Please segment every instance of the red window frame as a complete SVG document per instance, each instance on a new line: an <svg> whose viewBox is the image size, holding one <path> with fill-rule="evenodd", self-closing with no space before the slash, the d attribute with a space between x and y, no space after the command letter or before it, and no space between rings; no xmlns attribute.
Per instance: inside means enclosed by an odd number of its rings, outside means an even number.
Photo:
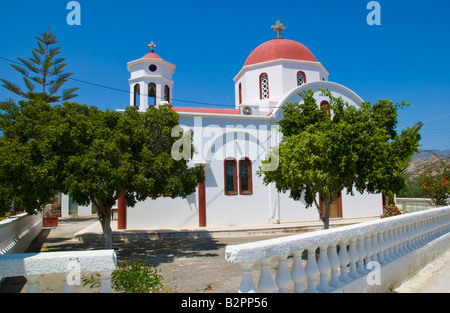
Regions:
<svg viewBox="0 0 450 313"><path fill-rule="evenodd" d="M297 74L296 78L297 80L297 85L300 86L298 83L298 76L299 74L303 74L303 84L301 85L306 84L307 80L306 79L306 74L302 71L298 71Z"/></svg>
<svg viewBox="0 0 450 313"><path fill-rule="evenodd" d="M148 103L149 106L156 106L157 87L155 83L149 83L148 86L148 91L147 96L149 99L153 99L153 104ZM151 95L152 88L154 91L154 95Z"/></svg>
<svg viewBox="0 0 450 313"><path fill-rule="evenodd" d="M170 102L170 87L167 85L165 85L164 90L164 100L168 102Z"/></svg>
<svg viewBox="0 0 450 313"><path fill-rule="evenodd" d="M262 73L259 78L260 94L260 98L261 100L265 99L269 99L270 95L269 85L269 81L268 74L266 73ZM261 80L264 75L268 76L267 77L267 98L263 98L262 89L262 82Z"/></svg>
<svg viewBox="0 0 450 313"><path fill-rule="evenodd" d="M327 109L328 116L329 115L331 115L331 110L329 102L325 100L323 100L322 102L321 100L320 107L321 110L323 106L326 105Z"/></svg>
<svg viewBox="0 0 450 313"><path fill-rule="evenodd" d="M239 160L239 193L242 195L252 195L253 191L252 190L252 164L251 160L247 157L244 157ZM248 186L247 190L243 190L243 186L242 167L244 162L248 162L247 166L248 180Z"/></svg>
<svg viewBox="0 0 450 313"><path fill-rule="evenodd" d="M241 83L239 83L238 90L239 104L242 104L242 87Z"/></svg>
<svg viewBox="0 0 450 313"><path fill-rule="evenodd" d="M237 179L237 164L236 159L232 158L233 157L229 157L224 160L224 194L227 195L236 195L238 194ZM227 172L227 166L233 166L233 190L228 190L227 177L228 177Z"/></svg>
<svg viewBox="0 0 450 313"><path fill-rule="evenodd" d="M136 107L140 107L136 104L138 104L137 100L138 100L137 96L140 97L140 83L139 85L138 83L134 85L134 106ZM139 100L139 105L140 103L140 98Z"/></svg>

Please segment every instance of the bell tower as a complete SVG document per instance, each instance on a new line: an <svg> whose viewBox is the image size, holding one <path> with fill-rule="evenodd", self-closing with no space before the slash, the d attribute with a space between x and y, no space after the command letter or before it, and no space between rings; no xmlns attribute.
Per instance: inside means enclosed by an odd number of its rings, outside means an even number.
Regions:
<svg viewBox="0 0 450 313"><path fill-rule="evenodd" d="M172 75L175 71L175 65L164 60L153 51L156 45L152 42L148 45L150 48L150 52L141 58L127 63L127 68L131 75L129 80L130 92L130 106L136 106L139 111L146 111L151 106L157 106L162 102L172 102L173 83Z"/></svg>

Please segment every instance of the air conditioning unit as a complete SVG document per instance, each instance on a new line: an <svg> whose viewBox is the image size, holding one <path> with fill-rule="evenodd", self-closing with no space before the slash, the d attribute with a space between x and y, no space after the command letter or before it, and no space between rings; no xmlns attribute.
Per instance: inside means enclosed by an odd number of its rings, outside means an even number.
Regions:
<svg viewBox="0 0 450 313"><path fill-rule="evenodd" d="M245 105L241 107L241 113L244 115L259 115L259 107L256 105Z"/></svg>

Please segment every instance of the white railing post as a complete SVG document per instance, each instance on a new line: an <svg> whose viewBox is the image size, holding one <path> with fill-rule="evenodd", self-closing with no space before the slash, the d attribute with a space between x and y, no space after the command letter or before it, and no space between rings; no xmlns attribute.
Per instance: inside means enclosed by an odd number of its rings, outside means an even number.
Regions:
<svg viewBox="0 0 450 313"><path fill-rule="evenodd" d="M348 276L352 278L357 278L361 276L357 271L357 262L359 258L358 252L356 247L357 245L357 241L358 241L356 237L352 237L351 239L350 237L349 249L348 253L350 258L350 264L349 262L350 270Z"/></svg>
<svg viewBox="0 0 450 313"><path fill-rule="evenodd" d="M339 280L345 283L351 280L352 280L352 278L348 276L348 266L350 262L350 258L347 249L348 240L341 240L339 244L339 251L340 269L340 273Z"/></svg>
<svg viewBox="0 0 450 313"><path fill-rule="evenodd" d="M315 256L316 247L311 247L307 249L308 253L307 263L306 264L305 268L305 272L307 276L307 288L304 293L313 293L317 292L316 286L317 284L317 280L319 276L319 270L316 261L316 254Z"/></svg>
<svg viewBox="0 0 450 313"><path fill-rule="evenodd" d="M278 258L278 267L276 277L275 276L275 281L279 289L279 293L287 293L289 287L291 283L291 279L288 267L287 266L287 259L288 255L286 254L284 255L280 255Z"/></svg>
<svg viewBox="0 0 450 313"><path fill-rule="evenodd" d="M256 292L253 280L252 270L253 266L253 263L243 262L245 263L241 263L242 271L242 276L240 285L239 290L240 293L254 293Z"/></svg>
<svg viewBox="0 0 450 313"><path fill-rule="evenodd" d="M99 292L102 293L112 293L113 291L111 281L111 271L103 271L99 272L101 279L101 283Z"/></svg>
<svg viewBox="0 0 450 313"><path fill-rule="evenodd" d="M328 247L328 252L329 260L331 268L331 277L329 283L330 286L334 287L338 287L344 284L343 283L343 282L339 280L338 273L339 275L339 268L341 264L341 263L337 254L337 242L333 242L335 243L331 243Z"/></svg>
<svg viewBox="0 0 450 313"><path fill-rule="evenodd" d="M357 268L357 272L362 275L364 275L368 273L367 269L365 268L364 261L366 255L366 251L364 247L365 237L363 236L358 236L357 240L358 242L357 247L358 255Z"/></svg>
<svg viewBox="0 0 450 313"><path fill-rule="evenodd" d="M260 277L258 283L258 288L259 292L266 293L271 293L273 292L275 287L271 272L271 261L270 259L266 259L262 261L261 262L261 272Z"/></svg>
<svg viewBox="0 0 450 313"><path fill-rule="evenodd" d="M378 262L378 254L380 250L380 246L378 240L378 236L379 232L375 232L371 234L372 244L372 254L371 261L375 261Z"/></svg>
<svg viewBox="0 0 450 313"><path fill-rule="evenodd" d="M377 259L377 261L381 264L386 264L387 262L387 260L385 260L385 253L386 243L384 237L384 231L379 231L377 234L377 236L379 248Z"/></svg>
<svg viewBox="0 0 450 313"><path fill-rule="evenodd" d="M320 252L319 257L318 266L320 274L320 281L318 286L317 287L318 290L322 292L326 292L330 291L331 287L328 285L330 274L331 276L331 266L328 257L328 245L322 245L318 248L320 248Z"/></svg>
<svg viewBox="0 0 450 313"><path fill-rule="evenodd" d="M299 250L295 251L293 255L294 261L291 272L291 278L294 282L294 291L295 293L299 293L303 291L303 284L306 278L306 274L304 268L303 269L302 255L303 251Z"/></svg>
<svg viewBox="0 0 450 313"><path fill-rule="evenodd" d="M39 293L39 283L40 275L29 275L25 278L27 278L27 293Z"/></svg>

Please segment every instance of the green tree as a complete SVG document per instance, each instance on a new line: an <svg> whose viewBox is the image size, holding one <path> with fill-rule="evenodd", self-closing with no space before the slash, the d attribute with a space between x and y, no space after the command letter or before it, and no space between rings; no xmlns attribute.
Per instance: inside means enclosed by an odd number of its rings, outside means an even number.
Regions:
<svg viewBox="0 0 450 313"><path fill-rule="evenodd" d="M64 63L67 58L56 58L60 53L60 47L52 47L58 42L55 35L48 30L39 37L36 36L38 47L32 50L33 57L27 59L19 58L18 59L22 65L14 64L10 65L22 75L27 91L23 91L17 84L4 79L0 79L3 84L2 86L14 93L22 97L30 100L39 98L48 103L64 101L71 99L77 96L74 92L80 88L75 87L64 90L60 96L56 95L63 85L73 73L67 73L62 70L68 63ZM36 83L39 87L36 89Z"/></svg>
<svg viewBox="0 0 450 313"><path fill-rule="evenodd" d="M157 108L151 107L144 113L140 113L133 107L128 107L124 113L113 111L104 111L71 102L65 102L63 106L55 106L57 117L53 132L48 134L47 148L55 154L54 166L58 168L63 180L63 192L70 194L77 203L84 205L94 203L98 209L99 218L104 232L105 248L112 248L112 234L110 225L111 209L122 195L126 196L127 206L134 206L137 202L150 198L155 199L160 196L185 197L194 192L199 182L204 181L203 166L189 167L187 162L192 158L193 148L187 157L177 160L172 157L172 148L177 141L181 139L183 135L172 137L172 130L179 125L178 114L171 109L172 105L162 105ZM192 149L192 140L188 143Z"/></svg>
<svg viewBox="0 0 450 313"><path fill-rule="evenodd" d="M325 229L329 228L329 209L332 198L339 195L344 188L351 194L355 189L359 192L380 193L384 190L399 191L404 187L404 178L400 173L400 163L418 148L418 132L413 139L408 129L398 135L396 130L398 109L406 103L394 104L387 100L381 100L374 104L364 103L358 108L345 103L341 98L336 98L327 90L322 90L320 95L328 97L333 115L329 115L326 108L319 108L317 104L312 90L308 90L299 95L304 99L299 103L286 103L283 107L283 117L279 122L280 130L283 135L281 143L270 151L263 164L279 164L275 170L266 170L260 166L259 175L264 175L264 184L274 183L277 189L282 192L290 191L290 196L295 200L304 199L308 207L315 205ZM323 215L317 199L318 194L322 197L325 209ZM278 159L275 163L272 158Z"/></svg>
<svg viewBox="0 0 450 313"><path fill-rule="evenodd" d="M53 131L47 128L52 120L52 108L42 100L36 99L31 101L20 101L18 105L11 100L0 102L0 205L2 211L8 210L13 203L16 209L25 211L29 214L33 214L41 210L61 187L56 179L57 175L52 170L52 165L48 160L49 156L46 152L45 145L45 133Z"/></svg>

